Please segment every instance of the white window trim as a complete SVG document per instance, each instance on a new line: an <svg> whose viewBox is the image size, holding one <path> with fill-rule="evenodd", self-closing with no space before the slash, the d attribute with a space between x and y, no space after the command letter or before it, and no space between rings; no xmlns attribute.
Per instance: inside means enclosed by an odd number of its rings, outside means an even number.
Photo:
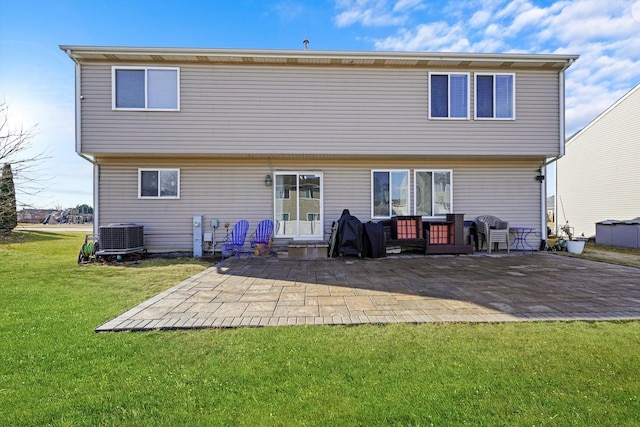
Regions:
<svg viewBox="0 0 640 427"><path fill-rule="evenodd" d="M161 199L180 199L180 168L138 168L138 199L156 200ZM158 179L160 179L160 171L170 171L177 172L177 192L176 196L161 196L158 194L158 196L141 196L142 184L142 173L148 171L158 171ZM158 182L158 192L160 191L160 186Z"/></svg>
<svg viewBox="0 0 640 427"><path fill-rule="evenodd" d="M428 118L431 120L470 120L470 97L471 75L467 72L460 72L450 71L436 72L428 72L428 109L429 113ZM448 108L447 117L434 117L431 115L432 111L431 104L431 75L447 75L449 84L448 87ZM467 106L466 117L450 117L451 104L450 75L467 75L467 92L466 90Z"/></svg>
<svg viewBox="0 0 640 427"><path fill-rule="evenodd" d="M371 219L388 219L394 216L392 211L392 207L390 206L390 216L378 216L374 215L374 173L379 172L384 172L390 174L390 179L391 181L391 174L395 172L400 172L407 173L407 179L408 181L411 179L411 173L410 169L372 169L370 177L370 199ZM407 184L407 205L408 215L410 214L411 200L411 186L410 181ZM390 195L389 193L390 200L390 204L392 200L391 193L391 187L390 190ZM392 186L392 182L390 181L390 186Z"/></svg>
<svg viewBox="0 0 640 427"><path fill-rule="evenodd" d="M161 67L139 66L112 66L112 110L117 111L180 111L180 67ZM122 108L116 106L116 70L143 70L145 73L145 108ZM149 70L173 70L177 72L176 79L177 90L176 94L177 98L176 103L176 108L165 109L163 108L148 108L148 88L147 71Z"/></svg>
<svg viewBox="0 0 640 427"><path fill-rule="evenodd" d="M512 121L516 120L516 73L484 72L474 72L474 120L478 120L483 121L483 120L494 121ZM513 91L512 104L512 109L513 115L509 118L505 118L495 117L496 113L496 92L495 77L497 76L512 76ZM494 117L478 117L477 114L478 109L477 104L478 99L477 92L477 78L480 76L494 76L493 95L493 113Z"/></svg>
<svg viewBox="0 0 640 427"><path fill-rule="evenodd" d="M413 211L415 215L420 215L417 211L417 174L421 172L431 172L432 174L445 172L449 173L450 177L450 198L449 202L450 206L450 212L453 213L454 212L453 199L453 169L415 169L413 176L413 192L414 198ZM430 216L422 215L422 218L426 219L433 218L444 218L447 214L435 215L435 214ZM433 196L433 174L432 177L432 190L431 211L435 213L435 202Z"/></svg>

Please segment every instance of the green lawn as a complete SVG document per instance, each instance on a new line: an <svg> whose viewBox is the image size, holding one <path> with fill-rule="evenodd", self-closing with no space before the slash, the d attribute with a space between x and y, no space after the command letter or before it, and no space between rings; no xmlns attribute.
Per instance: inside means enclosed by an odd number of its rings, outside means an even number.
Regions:
<svg viewBox="0 0 640 427"><path fill-rule="evenodd" d="M511 426L636 426L640 424L640 322L511 323L507 324L437 324L374 326L285 327L159 332L94 334L93 328L153 295L208 267L205 262L190 260L154 260L132 265L76 265L76 257L84 235L30 231L17 234L13 243L0 243L0 425L96 426L101 425L304 426L379 425L406 426L492 425Z"/></svg>

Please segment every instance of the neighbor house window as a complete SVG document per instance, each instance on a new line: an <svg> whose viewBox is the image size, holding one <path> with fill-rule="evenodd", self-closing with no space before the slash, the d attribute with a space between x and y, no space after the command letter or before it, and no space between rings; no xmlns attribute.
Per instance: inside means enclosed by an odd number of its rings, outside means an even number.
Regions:
<svg viewBox="0 0 640 427"><path fill-rule="evenodd" d="M290 199L290 189L286 188L278 188L278 190L276 196L277 199Z"/></svg>
<svg viewBox="0 0 640 427"><path fill-rule="evenodd" d="M469 75L465 73L429 73L429 96L430 100L429 109L429 118L469 119Z"/></svg>
<svg viewBox="0 0 640 427"><path fill-rule="evenodd" d="M475 113L475 117L479 119L515 119L515 74L478 74L475 75L476 82Z"/></svg>
<svg viewBox="0 0 640 427"><path fill-rule="evenodd" d="M179 199L180 177L180 169L138 169L139 186L138 195L140 199L153 198Z"/></svg>
<svg viewBox="0 0 640 427"><path fill-rule="evenodd" d="M442 216L452 212L452 171L448 170L414 170L414 210L415 214L427 217Z"/></svg>
<svg viewBox="0 0 640 427"><path fill-rule="evenodd" d="M409 170L391 170L387 171L375 170L372 173L372 188L371 192L372 206L372 218L388 218L395 215L409 215Z"/></svg>
<svg viewBox="0 0 640 427"><path fill-rule="evenodd" d="M112 104L113 109L134 110L155 110L176 111L180 109L179 96L179 68L123 67L112 67L112 91L113 95Z"/></svg>

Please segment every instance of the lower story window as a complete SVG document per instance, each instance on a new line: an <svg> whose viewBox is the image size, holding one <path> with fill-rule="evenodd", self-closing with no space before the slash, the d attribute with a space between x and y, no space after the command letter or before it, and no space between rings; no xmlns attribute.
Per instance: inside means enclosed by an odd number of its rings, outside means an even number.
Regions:
<svg viewBox="0 0 640 427"><path fill-rule="evenodd" d="M138 169L138 198L142 199L151 198L158 198L179 199L179 191L180 169L159 169L145 168L143 169Z"/></svg>
<svg viewBox="0 0 640 427"><path fill-rule="evenodd" d="M374 170L372 173L372 218L388 218L395 215L409 215L409 170Z"/></svg>
<svg viewBox="0 0 640 427"><path fill-rule="evenodd" d="M452 175L452 170L415 170L414 174L414 188L415 186L414 208L415 214L428 217L439 216L443 216L452 212L452 185L451 181Z"/></svg>

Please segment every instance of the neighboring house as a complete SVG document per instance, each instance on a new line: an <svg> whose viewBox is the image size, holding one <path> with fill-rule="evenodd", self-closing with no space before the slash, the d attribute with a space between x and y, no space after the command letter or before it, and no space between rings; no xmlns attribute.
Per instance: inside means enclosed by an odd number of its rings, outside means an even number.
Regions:
<svg viewBox="0 0 640 427"><path fill-rule="evenodd" d="M628 220L640 217L640 83L580 131L567 140L565 156L557 160L557 223L560 227L568 221L575 234L590 237L595 235L596 223L607 219Z"/></svg>
<svg viewBox="0 0 640 427"><path fill-rule="evenodd" d="M387 219L393 215L420 215L427 219L444 219L445 213L464 213L467 220L486 213L508 220L511 225L535 228L534 246L546 235L545 184L535 177L544 174L545 160L559 155L564 146L564 71L578 56L568 55L301 51L60 46L76 64L76 151L95 164L95 227L115 223L144 224L145 246L150 251L192 250L192 216L203 215L207 233L212 219L232 225L239 219L249 219L252 231L261 219L274 218L278 243L294 239L317 240L328 238L332 224L346 208L363 222ZM215 232L218 241L225 232L222 227Z"/></svg>
<svg viewBox="0 0 640 427"><path fill-rule="evenodd" d="M555 195L554 195L547 197L547 224L552 231L556 230L555 229Z"/></svg>

